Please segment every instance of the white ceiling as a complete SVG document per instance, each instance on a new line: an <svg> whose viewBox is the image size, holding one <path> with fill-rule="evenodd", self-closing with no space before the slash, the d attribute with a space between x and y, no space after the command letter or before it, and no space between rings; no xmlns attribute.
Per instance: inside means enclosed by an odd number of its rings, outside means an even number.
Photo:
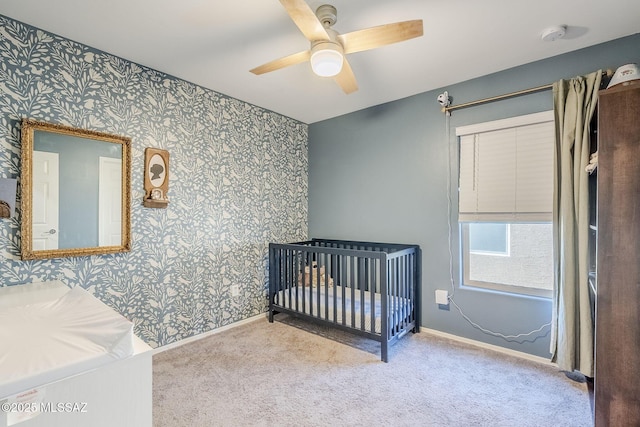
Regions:
<svg viewBox="0 0 640 427"><path fill-rule="evenodd" d="M338 9L338 20L333 28L342 33L398 21L424 19L424 37L370 51L351 54L349 60L359 85L358 92L347 95L330 79L314 76L307 62L260 76L253 75L249 70L270 60L308 49L309 44L277 0L121 0L99 1L75 0L1 0L0 13L37 27L307 123L311 123L487 74L636 33L640 30L640 0L393 0L307 0L312 9L329 2ZM547 27L560 24L568 25L566 38L551 43L541 41L540 34Z"/></svg>

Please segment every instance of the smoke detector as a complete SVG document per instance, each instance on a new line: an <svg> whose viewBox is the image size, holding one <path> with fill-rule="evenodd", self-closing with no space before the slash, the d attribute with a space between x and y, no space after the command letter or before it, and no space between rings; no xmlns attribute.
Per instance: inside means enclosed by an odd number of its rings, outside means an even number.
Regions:
<svg viewBox="0 0 640 427"><path fill-rule="evenodd" d="M548 42L552 42L556 40L560 39L564 37L566 33L567 27L563 25L557 25L559 26L554 26L547 28L542 32L541 37L542 40Z"/></svg>

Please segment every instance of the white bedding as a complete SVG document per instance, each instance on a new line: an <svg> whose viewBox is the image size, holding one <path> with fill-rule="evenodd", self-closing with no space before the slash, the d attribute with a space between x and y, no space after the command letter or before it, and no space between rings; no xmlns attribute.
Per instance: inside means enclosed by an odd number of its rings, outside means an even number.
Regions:
<svg viewBox="0 0 640 427"><path fill-rule="evenodd" d="M97 368L112 361L128 357L134 353L133 324L80 287L71 289L59 284L39 284L12 286L19 289L0 289L0 399Z"/></svg>
<svg viewBox="0 0 640 427"><path fill-rule="evenodd" d="M345 309L343 314L342 307L342 286L329 287L327 293L324 286L316 287L291 287L291 298L289 290L279 292L276 301L281 306L305 313L325 320L334 321L334 297L336 305L335 323L342 324L344 314L344 324L352 328L361 329L362 322L361 307L364 306L364 329L369 332L381 333L381 312L381 294L375 292L374 299L375 329L372 330L372 315L371 292L355 290L353 301L354 309L352 312L352 298L351 288L344 288L345 294L344 299ZM391 297L389 307L389 318L393 318L400 308L410 303L409 298ZM320 293L320 308L319 313L317 303L318 289ZM328 306L328 316L325 316L325 306ZM356 319L351 319L353 311ZM298 303L297 310L295 304L297 297ZM304 311L302 304L304 299L305 304ZM311 288L311 296L309 293ZM394 308L395 301L395 313Z"/></svg>

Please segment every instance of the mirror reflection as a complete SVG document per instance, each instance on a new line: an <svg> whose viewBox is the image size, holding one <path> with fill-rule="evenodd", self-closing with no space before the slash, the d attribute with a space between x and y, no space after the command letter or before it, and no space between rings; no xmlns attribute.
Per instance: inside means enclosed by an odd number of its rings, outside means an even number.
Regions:
<svg viewBox="0 0 640 427"><path fill-rule="evenodd" d="M23 124L23 185L22 253L24 259L31 259L119 252L129 250L129 156L128 151L130 142L128 138L45 123L25 120Z"/></svg>

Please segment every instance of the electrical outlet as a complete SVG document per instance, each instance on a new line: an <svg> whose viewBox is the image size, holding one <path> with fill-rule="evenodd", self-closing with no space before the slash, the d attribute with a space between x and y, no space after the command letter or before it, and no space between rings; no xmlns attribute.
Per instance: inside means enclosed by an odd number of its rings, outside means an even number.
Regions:
<svg viewBox="0 0 640 427"><path fill-rule="evenodd" d="M237 285L231 285L231 293L232 297L236 297L240 295L239 286Z"/></svg>
<svg viewBox="0 0 640 427"><path fill-rule="evenodd" d="M436 304L443 305L449 305L448 295L448 291L446 290L436 290L435 293L435 300Z"/></svg>

